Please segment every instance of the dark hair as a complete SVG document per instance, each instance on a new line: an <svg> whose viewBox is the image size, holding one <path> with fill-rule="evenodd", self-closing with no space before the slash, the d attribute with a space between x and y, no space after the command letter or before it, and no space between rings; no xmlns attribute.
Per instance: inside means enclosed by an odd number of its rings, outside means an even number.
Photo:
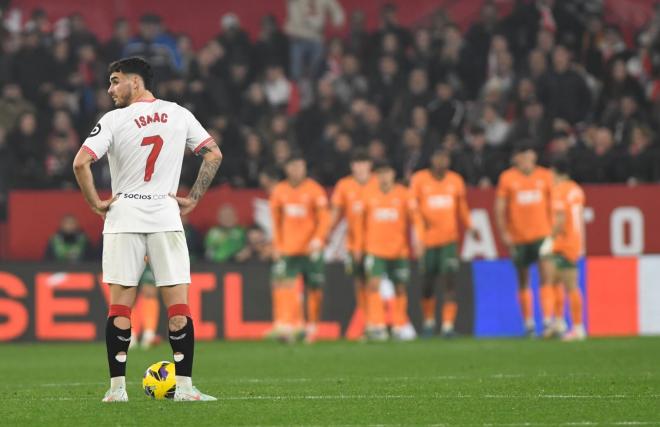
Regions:
<svg viewBox="0 0 660 427"><path fill-rule="evenodd" d="M131 57L127 58L123 58L110 64L108 68L108 74L111 74L115 72L120 72L126 74L137 74L143 79L145 88L150 91L154 75L151 67L149 63L143 59L138 57Z"/></svg>
<svg viewBox="0 0 660 427"><path fill-rule="evenodd" d="M357 147L359 148L354 149L351 156L351 163L356 162L371 161L371 159L368 154L367 150L361 147Z"/></svg>
<svg viewBox="0 0 660 427"><path fill-rule="evenodd" d="M449 149L444 147L441 147L434 149L432 153L431 154L431 158L438 156L445 156L449 158L451 158L451 153Z"/></svg>
<svg viewBox="0 0 660 427"><path fill-rule="evenodd" d="M389 169L393 170L394 168L390 162L386 160L379 160L375 162L374 167L374 171L380 171Z"/></svg>
<svg viewBox="0 0 660 427"><path fill-rule="evenodd" d="M564 157L562 157L555 159L552 163L552 169L556 172L561 175L569 175L570 169L570 167L568 159Z"/></svg>
<svg viewBox="0 0 660 427"><path fill-rule="evenodd" d="M291 154L286 161L286 164L288 164L294 161L299 161L297 160L305 161L305 159L303 155L300 151L296 150L292 150Z"/></svg>
<svg viewBox="0 0 660 427"><path fill-rule="evenodd" d="M530 150L535 151L535 145L533 140L529 139L524 139L526 140L522 140L515 144L513 148L512 153L514 155Z"/></svg>

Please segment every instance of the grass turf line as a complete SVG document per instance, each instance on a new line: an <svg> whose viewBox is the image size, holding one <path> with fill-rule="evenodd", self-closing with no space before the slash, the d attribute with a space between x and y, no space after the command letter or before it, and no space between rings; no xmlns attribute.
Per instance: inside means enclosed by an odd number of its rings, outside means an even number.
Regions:
<svg viewBox="0 0 660 427"><path fill-rule="evenodd" d="M450 426L660 425L660 338L636 338L631 339L593 340L582 343L570 343L516 340L484 340L462 339L450 342L436 340L405 343L364 344L343 342L285 346L274 343L198 343L194 380L202 391L217 396L220 400L214 403L182 403L150 401L141 391L141 376L148 365L159 360L172 360L168 344L146 352L137 350L129 352L127 377L130 402L126 404L101 405L100 400L108 385L103 344L3 344L0 348L0 358L3 362L0 404L1 425L144 425L149 424L186 425L442 425Z"/></svg>

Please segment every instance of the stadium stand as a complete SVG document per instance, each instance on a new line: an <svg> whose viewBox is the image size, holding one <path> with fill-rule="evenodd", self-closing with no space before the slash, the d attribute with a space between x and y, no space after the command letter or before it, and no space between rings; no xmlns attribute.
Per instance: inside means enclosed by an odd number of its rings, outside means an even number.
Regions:
<svg viewBox="0 0 660 427"><path fill-rule="evenodd" d="M376 18L355 7L357 3L328 1L325 21L322 14L315 33L301 33L296 27L302 11L291 9L275 14L260 10L258 28L243 28L240 13L219 13L220 34L204 40L170 30L158 14L142 13L137 22L117 17L111 34L98 34L82 14L57 11L58 19L27 1L22 9L5 6L0 57L0 223L6 214L7 194L11 189L68 189L76 187L70 164L82 140L100 116L112 107L106 92L106 64L122 55L143 55L158 69L157 96L178 102L193 111L220 143L227 160L215 182L239 188L258 188L259 173L270 164L280 165L292 149L301 149L309 162L311 175L329 187L346 172L351 148L366 145L374 158L385 155L393 161L402 180L426 165L428 154L440 144L452 149L454 166L472 186L494 187L499 172L507 166L511 145L522 138L534 141L543 164L566 155L570 160L572 173L580 183L639 183L660 181L660 161L657 144L660 49L660 9L650 14L648 22L629 28L609 22L604 11L612 2L551 1L503 3L485 1L457 26L444 2L423 2L426 14L409 26L400 25L398 1L381 5L376 26L367 24ZM191 155L184 162L182 185L191 184L198 160ZM97 187L107 188L110 180L106 162L94 168ZM365 2L373 16L374 2ZM257 22L251 10L251 27Z"/></svg>

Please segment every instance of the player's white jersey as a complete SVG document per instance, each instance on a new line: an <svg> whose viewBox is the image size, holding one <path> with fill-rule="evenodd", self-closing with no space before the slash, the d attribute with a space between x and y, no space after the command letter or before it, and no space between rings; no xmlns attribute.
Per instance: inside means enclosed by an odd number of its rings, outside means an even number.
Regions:
<svg viewBox="0 0 660 427"><path fill-rule="evenodd" d="M208 133L188 110L174 103L161 100L135 102L127 107L111 111L104 115L81 147L97 160L107 153L111 176L112 194L119 197L111 206L104 223L104 233L148 233L183 230L177 201L168 194L177 192L185 148L189 148L196 153L212 140Z"/></svg>

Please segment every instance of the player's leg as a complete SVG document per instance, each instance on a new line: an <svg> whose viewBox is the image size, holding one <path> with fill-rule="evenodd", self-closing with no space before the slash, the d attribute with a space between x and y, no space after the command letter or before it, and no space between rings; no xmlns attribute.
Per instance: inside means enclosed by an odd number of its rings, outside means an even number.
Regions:
<svg viewBox="0 0 660 427"><path fill-rule="evenodd" d="M528 259L526 245L516 245L512 254L518 282L518 297L526 333L527 336L535 336L535 325L533 313L533 298L529 280L529 261Z"/></svg>
<svg viewBox="0 0 660 427"><path fill-rule="evenodd" d="M582 294L578 285L578 271L577 264L564 259L565 264L561 266L559 273L562 280L565 285L566 291L568 295L572 324L572 328L570 332L564 335L564 340L569 341L577 341L586 339L586 331L583 322L583 303Z"/></svg>
<svg viewBox="0 0 660 427"><path fill-rule="evenodd" d="M351 255L348 256L346 268L346 273L353 278L356 306L356 311L366 314L367 286L367 280L365 272L363 260L358 261Z"/></svg>
<svg viewBox="0 0 660 427"><path fill-rule="evenodd" d="M298 269L296 263L296 257L283 256L273 264L271 272L273 287L273 329L266 334L266 338L276 339L289 342L293 340L294 336L294 329L300 321L300 301L296 284Z"/></svg>
<svg viewBox="0 0 660 427"><path fill-rule="evenodd" d="M159 343L160 340L156 333L160 312L160 307L157 289L155 285L155 277L146 257L145 256L146 267L139 281L140 289L140 312L142 329L142 335L141 344L142 348L147 349Z"/></svg>
<svg viewBox="0 0 660 427"><path fill-rule="evenodd" d="M393 313L393 336L399 340L410 340L417 337L410 325L408 313L408 300L407 287L410 280L410 268L408 259L387 260L387 272L388 276L395 285L394 312Z"/></svg>
<svg viewBox="0 0 660 427"><path fill-rule="evenodd" d="M385 314L384 303L380 293L380 284L382 277L385 272L385 261L372 255L366 255L364 262L364 266L367 280L366 299L366 336L368 340L375 341L383 341L388 339L385 321Z"/></svg>
<svg viewBox="0 0 660 427"><path fill-rule="evenodd" d="M437 256L438 248L427 247L423 256L419 261L419 268L421 276L422 287L421 292L422 302L421 300L423 321L422 337L430 337L435 334L436 324L436 302L435 289L438 272L438 261Z"/></svg>
<svg viewBox="0 0 660 427"><path fill-rule="evenodd" d="M555 265L551 250L552 250L551 242L547 239L538 242L538 262L540 278L540 295L543 319L544 330L543 337L550 337L554 335L555 301L555 291L553 286Z"/></svg>
<svg viewBox="0 0 660 427"><path fill-rule="evenodd" d="M554 312L554 323L553 328L557 336L563 336L566 332L567 328L565 306L566 308L566 293L564 284L561 282L553 284L555 305Z"/></svg>
<svg viewBox="0 0 660 427"><path fill-rule="evenodd" d="M110 295L110 304L106 328L106 342L107 358L110 375L110 388L106 393L103 402L127 401L125 378L127 354L131 336L131 310L136 300L138 280L142 272L146 245L144 236L139 234L125 234L108 234L104 235L103 252L103 268L104 282L109 283Z"/></svg>
<svg viewBox="0 0 660 427"><path fill-rule="evenodd" d="M176 375L176 388L174 400L217 400L200 392L192 385L192 375L195 343L194 324L188 304L188 290L190 282L190 266L189 255L184 233L180 232L163 232L147 234L147 249L156 284L160 291L168 314L168 336L173 353Z"/></svg>
<svg viewBox="0 0 660 427"><path fill-rule="evenodd" d="M322 312L323 292L323 285L325 281L324 262L322 255L318 257L310 257L306 264L304 278L306 297L307 319L307 324L305 336L307 342L312 343L317 339L318 325L321 319Z"/></svg>
<svg viewBox="0 0 660 427"><path fill-rule="evenodd" d="M441 327L442 335L447 338L455 337L455 332L454 328L458 310L457 299L457 276L459 268L459 262L455 243L450 243L442 248L441 259L440 263L442 276L443 290L442 325Z"/></svg>
<svg viewBox="0 0 660 427"><path fill-rule="evenodd" d="M144 349L148 349L160 342L160 340L156 333L160 312L160 305L156 285L144 283L141 287L140 295L142 300L141 303L142 327L143 327L141 342L141 347Z"/></svg>

